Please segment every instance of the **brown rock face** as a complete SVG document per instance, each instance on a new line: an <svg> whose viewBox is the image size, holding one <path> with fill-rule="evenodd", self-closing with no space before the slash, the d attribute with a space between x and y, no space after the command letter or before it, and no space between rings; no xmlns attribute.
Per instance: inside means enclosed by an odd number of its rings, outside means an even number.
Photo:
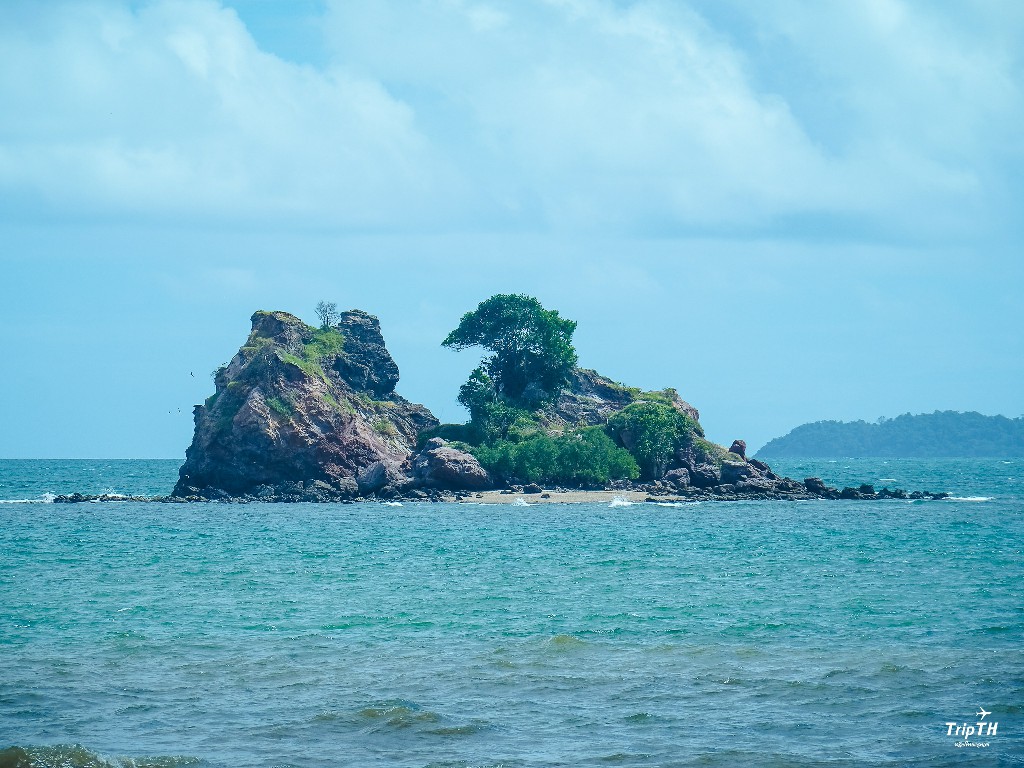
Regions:
<svg viewBox="0 0 1024 768"><path fill-rule="evenodd" d="M742 458L745 458L746 444L744 440L733 440L732 444L728 451L737 455Z"/></svg>
<svg viewBox="0 0 1024 768"><path fill-rule="evenodd" d="M421 452L414 457L412 464L414 475L418 484L428 488L459 490L483 490L493 488L495 484L488 473L473 456L449 445L441 438L432 438L426 444Z"/></svg>
<svg viewBox="0 0 1024 768"><path fill-rule="evenodd" d="M609 418L637 400L642 393L640 389L622 385L592 370L579 368L573 371L569 384L552 405L543 410L542 419L549 428L592 426L606 424ZM699 411L681 398L673 388L662 392L670 399L672 406L699 423Z"/></svg>
<svg viewBox="0 0 1024 768"><path fill-rule="evenodd" d="M195 410L195 433L173 495L186 496L213 489L233 495L249 494L259 487L301 482L310 487L316 481L331 487L339 496L354 495L360 472L381 461L387 470L383 473L391 479L411 454L420 431L439 424L426 407L410 403L394 392L399 370L385 347L377 319L356 309L342 315L339 324L328 330L316 329L285 312L258 312L253 315L251 335L229 364L217 372L215 394Z"/></svg>

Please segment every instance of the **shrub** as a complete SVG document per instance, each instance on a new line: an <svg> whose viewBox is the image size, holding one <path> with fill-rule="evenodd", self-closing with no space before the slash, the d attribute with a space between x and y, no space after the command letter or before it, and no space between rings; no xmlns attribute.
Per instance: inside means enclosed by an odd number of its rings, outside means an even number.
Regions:
<svg viewBox="0 0 1024 768"><path fill-rule="evenodd" d="M380 418L372 422L373 429L379 434L383 436L393 436L398 433L392 423L384 418Z"/></svg>
<svg viewBox="0 0 1024 768"><path fill-rule="evenodd" d="M311 339L304 344L303 357L308 361L318 361L322 358L336 356L342 352L344 343L344 335L333 328L319 328L314 330Z"/></svg>
<svg viewBox="0 0 1024 768"><path fill-rule="evenodd" d="M470 423L466 424L442 424L436 427L420 431L417 441L417 447L422 448L428 440L436 437L444 439L450 442L459 442L474 446L481 442L481 437L476 425Z"/></svg>
<svg viewBox="0 0 1024 768"><path fill-rule="evenodd" d="M617 446L600 427L594 427L554 437L543 434L536 434L520 442L501 440L471 450L485 468L506 480L515 479L528 482L553 483L582 486L600 484L619 479L636 479L639 475L639 468L630 453Z"/></svg>
<svg viewBox="0 0 1024 768"><path fill-rule="evenodd" d="M292 407L285 401L278 397L268 397L265 401L269 408L281 416L289 419L292 415Z"/></svg>
<svg viewBox="0 0 1024 768"><path fill-rule="evenodd" d="M645 479L655 479L663 476L677 449L692 442L695 437L703 434L702 429L693 419L666 403L649 400L640 400L630 405L609 419L608 430L618 443L624 446L636 460Z"/></svg>

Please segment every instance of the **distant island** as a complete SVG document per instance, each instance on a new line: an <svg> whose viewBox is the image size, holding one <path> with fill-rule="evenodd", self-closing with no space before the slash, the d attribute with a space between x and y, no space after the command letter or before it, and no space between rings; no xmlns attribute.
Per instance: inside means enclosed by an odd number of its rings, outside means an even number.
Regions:
<svg viewBox="0 0 1024 768"><path fill-rule="evenodd" d="M989 457L1000 458L1024 456L1024 417L987 416L976 412L936 411L930 414L906 414L890 419L883 418L873 423L862 421L847 422L823 421L801 425L784 436L771 440L756 453L759 458L908 457L930 458L951 457Z"/></svg>

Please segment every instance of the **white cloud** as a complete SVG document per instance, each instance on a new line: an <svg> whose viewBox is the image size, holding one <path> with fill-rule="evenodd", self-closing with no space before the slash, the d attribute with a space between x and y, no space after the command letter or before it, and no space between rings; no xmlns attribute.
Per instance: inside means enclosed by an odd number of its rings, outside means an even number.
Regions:
<svg viewBox="0 0 1024 768"><path fill-rule="evenodd" d="M336 70L320 72L288 63L260 51L235 14L208 0L193 2L156 2L135 13L116 3L69 4L45 8L27 29L0 23L0 90L5 107L0 117L0 184L10 192L34 194L62 205L176 215L185 212L226 216L276 216L328 220L347 225L379 225L401 217L416 221L415 208L451 183L433 160L431 146L417 130L412 110L386 93L377 82Z"/></svg>
<svg viewBox="0 0 1024 768"><path fill-rule="evenodd" d="M56 209L297 221L319 226L454 230L468 227L697 232L778 231L798 219L846 220L858 230L913 237L984 232L1020 195L1022 101L1019 54L1021 14L981 2L957 18L927 5L881 0L858 4L732 3L733 21L716 16L723 2L568 0L335 0L324 20L332 62L322 70L294 65L261 50L235 13L213 0L155 0L134 12L125 0L49 5L15 3L0 11L0 194L13 200L45 201Z"/></svg>

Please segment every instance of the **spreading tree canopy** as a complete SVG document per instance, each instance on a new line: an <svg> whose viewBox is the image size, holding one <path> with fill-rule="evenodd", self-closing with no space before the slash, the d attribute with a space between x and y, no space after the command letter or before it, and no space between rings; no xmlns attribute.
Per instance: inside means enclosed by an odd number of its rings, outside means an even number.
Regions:
<svg viewBox="0 0 1024 768"><path fill-rule="evenodd" d="M479 345L493 352L474 373L460 392L460 400L475 417L474 411L492 408L495 401L502 401L515 407L533 409L554 398L565 385L578 359L570 339L576 327L576 322L560 317L558 311L545 309L536 298L517 294L500 294L491 297L463 316L458 327L447 336L441 345L459 350Z"/></svg>

